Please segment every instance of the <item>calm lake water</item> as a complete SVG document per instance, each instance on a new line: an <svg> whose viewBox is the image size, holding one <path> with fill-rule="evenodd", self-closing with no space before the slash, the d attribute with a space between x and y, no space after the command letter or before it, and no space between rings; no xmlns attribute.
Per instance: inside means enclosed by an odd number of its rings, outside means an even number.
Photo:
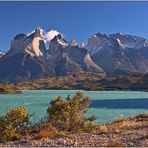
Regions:
<svg viewBox="0 0 148 148"><path fill-rule="evenodd" d="M87 114L87 116L89 116L93 114L97 115L97 119L94 123L104 123L112 121L120 117L126 117L134 115L140 113L148 113L148 92L125 91L83 91L85 95L90 96L92 97L92 101L91 105ZM46 115L46 110L49 105L50 100L51 100L59 96L67 97L67 95L71 95L71 96L75 94L76 90L24 90L22 94L8 95L0 95L0 114L2 114L9 108L13 106L17 106L22 105L28 108L28 109L31 114L34 113L32 120L36 122Z"/></svg>

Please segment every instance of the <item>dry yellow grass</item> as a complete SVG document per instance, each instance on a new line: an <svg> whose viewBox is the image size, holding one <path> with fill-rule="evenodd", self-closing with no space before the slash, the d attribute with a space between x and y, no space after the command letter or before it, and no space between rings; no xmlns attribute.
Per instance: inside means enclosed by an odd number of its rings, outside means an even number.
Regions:
<svg viewBox="0 0 148 148"><path fill-rule="evenodd" d="M38 133L35 135L35 139L37 139L48 138L46 137L50 138L54 137L56 133L55 132L44 129L45 130L42 130Z"/></svg>
<svg viewBox="0 0 148 148"><path fill-rule="evenodd" d="M113 141L113 142L107 145L106 147L124 147L126 146L118 141Z"/></svg>

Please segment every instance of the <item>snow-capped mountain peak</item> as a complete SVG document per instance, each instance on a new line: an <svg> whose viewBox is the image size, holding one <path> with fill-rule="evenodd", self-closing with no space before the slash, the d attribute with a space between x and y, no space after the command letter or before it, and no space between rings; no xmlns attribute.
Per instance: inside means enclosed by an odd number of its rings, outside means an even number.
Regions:
<svg viewBox="0 0 148 148"><path fill-rule="evenodd" d="M44 39L48 41L50 41L56 36L60 34L63 35L61 33L56 30L50 30L50 31L44 34Z"/></svg>
<svg viewBox="0 0 148 148"><path fill-rule="evenodd" d="M43 34L44 30L42 29L43 28L37 27L35 31L35 37L39 37L43 38Z"/></svg>
<svg viewBox="0 0 148 148"><path fill-rule="evenodd" d="M77 40L71 40L70 43L70 45L75 47L76 46L78 45L76 41Z"/></svg>
<svg viewBox="0 0 148 148"><path fill-rule="evenodd" d="M112 34L108 35L111 37L109 38L113 38L117 40L120 40L121 45L122 43L123 48L133 48L138 49L148 45L147 42L147 40L141 37L137 36L130 35L118 33L114 33L116 34Z"/></svg>
<svg viewBox="0 0 148 148"><path fill-rule="evenodd" d="M85 47L85 43L83 42L80 43L80 48L84 48Z"/></svg>
<svg viewBox="0 0 148 148"><path fill-rule="evenodd" d="M87 51L92 55L96 53L102 49L102 48L105 44L109 44L108 40L109 42L109 36L105 34L103 34L99 32L100 33L97 33L93 35L88 39L88 44L84 47L89 50Z"/></svg>
<svg viewBox="0 0 148 148"><path fill-rule="evenodd" d="M141 37L130 35L119 33L110 34L106 35L108 34L103 34L99 32L100 33L97 33L91 36L88 40L88 45L87 43L86 47L91 55L92 55L100 51L101 48L102 50L102 47L107 46L112 46L117 43L118 43L119 46L124 49L131 48L137 49L148 46L148 40L145 39Z"/></svg>

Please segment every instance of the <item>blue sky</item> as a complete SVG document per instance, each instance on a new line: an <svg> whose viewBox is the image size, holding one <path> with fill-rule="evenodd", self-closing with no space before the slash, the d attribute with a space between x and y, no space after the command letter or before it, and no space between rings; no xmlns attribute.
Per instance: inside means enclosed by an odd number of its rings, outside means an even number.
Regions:
<svg viewBox="0 0 148 148"><path fill-rule="evenodd" d="M56 29L64 34L65 38L68 40L74 39L79 42L83 41L86 43L88 38L93 34L97 32L106 33L113 33L118 32L131 34L141 36L148 38L148 2L0 2L0 49L4 50L8 50L10 46L10 42L13 37L17 34L23 32L31 32L35 27L39 26L47 31L51 29Z"/></svg>

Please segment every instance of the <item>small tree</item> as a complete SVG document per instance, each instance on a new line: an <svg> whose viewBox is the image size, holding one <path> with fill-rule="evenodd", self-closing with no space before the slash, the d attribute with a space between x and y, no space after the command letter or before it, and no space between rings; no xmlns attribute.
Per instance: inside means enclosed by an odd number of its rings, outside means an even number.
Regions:
<svg viewBox="0 0 148 148"><path fill-rule="evenodd" d="M28 133L30 122L30 117L28 112L26 108L24 107L15 107L17 108L13 108L7 111L4 115L0 117L0 140L3 141L15 140L21 138L21 137L27 135L25 134L29 134Z"/></svg>
<svg viewBox="0 0 148 148"><path fill-rule="evenodd" d="M20 107L16 107L11 109L7 111L4 117L7 122L17 129L18 132L22 134L25 134L29 131L27 131L29 127L30 123L30 116L27 109L25 107L19 106Z"/></svg>
<svg viewBox="0 0 148 148"><path fill-rule="evenodd" d="M96 119L96 116L95 116L88 118L85 117L85 113L86 113L91 102L90 97L84 96L84 94L80 91L78 91L71 99L69 95L66 99L67 100L63 100L62 97L58 97L54 100L50 102L50 107L47 109L48 121L58 129L61 130L73 132L71 131L84 131L88 130L92 128L92 121ZM90 119L92 120L89 120Z"/></svg>

